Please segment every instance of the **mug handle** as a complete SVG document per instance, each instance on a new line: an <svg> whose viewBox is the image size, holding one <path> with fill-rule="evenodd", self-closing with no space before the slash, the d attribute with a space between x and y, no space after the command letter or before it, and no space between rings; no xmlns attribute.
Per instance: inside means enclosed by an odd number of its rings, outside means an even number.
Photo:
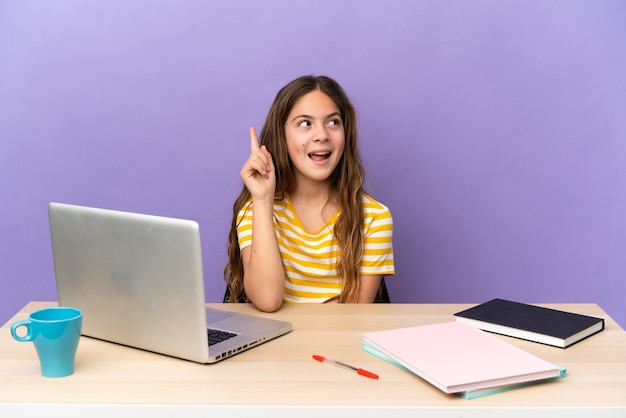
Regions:
<svg viewBox="0 0 626 418"><path fill-rule="evenodd" d="M11 326L11 333L14 338L18 341L25 342L32 341L33 337L32 339L31 326L30 328L31 321L27 320L13 323ZM25 336L21 337L16 333L17 328L21 326L23 326L27 328L27 333Z"/></svg>

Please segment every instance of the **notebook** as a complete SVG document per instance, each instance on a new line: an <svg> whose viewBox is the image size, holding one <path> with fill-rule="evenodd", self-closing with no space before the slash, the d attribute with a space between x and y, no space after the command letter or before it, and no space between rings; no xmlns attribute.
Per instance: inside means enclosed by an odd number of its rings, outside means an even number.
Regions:
<svg viewBox="0 0 626 418"><path fill-rule="evenodd" d="M83 311L82 335L200 363L214 363L288 333L292 328L290 323L263 317L230 312L206 307L199 224L194 221L51 202L48 208L55 273L59 305L76 307ZM229 339L209 342L209 334L222 333Z"/></svg>
<svg viewBox="0 0 626 418"><path fill-rule="evenodd" d="M533 305L496 298L481 304L454 314L457 321L465 322L483 330L563 348L566 348L604 329L604 319Z"/></svg>
<svg viewBox="0 0 626 418"><path fill-rule="evenodd" d="M502 385L456 392L454 394L466 399L474 399L512 390L517 389L536 384L550 381L565 377L567 374L567 370L563 367L559 367L560 372L558 376L551 377L515 384L504 384ZM376 356L408 372L419 376L419 374L413 372L413 371L379 351L379 350L366 341L362 341L362 349L367 352Z"/></svg>
<svg viewBox="0 0 626 418"><path fill-rule="evenodd" d="M454 393L478 391L547 380L564 376L564 369L520 349L493 335L461 322L446 322L419 326L369 332L364 334L363 346L365 350L386 360L389 359L422 378L446 393Z"/></svg>

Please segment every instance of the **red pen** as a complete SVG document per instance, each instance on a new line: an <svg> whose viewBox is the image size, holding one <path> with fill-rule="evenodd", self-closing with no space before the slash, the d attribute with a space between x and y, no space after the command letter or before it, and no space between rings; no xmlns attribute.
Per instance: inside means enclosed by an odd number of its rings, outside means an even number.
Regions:
<svg viewBox="0 0 626 418"><path fill-rule="evenodd" d="M313 355L312 358L323 363L331 364L344 369L356 372L357 374L374 379L378 379L379 377L378 375L369 371L346 364L338 361L327 358L323 356L317 355Z"/></svg>

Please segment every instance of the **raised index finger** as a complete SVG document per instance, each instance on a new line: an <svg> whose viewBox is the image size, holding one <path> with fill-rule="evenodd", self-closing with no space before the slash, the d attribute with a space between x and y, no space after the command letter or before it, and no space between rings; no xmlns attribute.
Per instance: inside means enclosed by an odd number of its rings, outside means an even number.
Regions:
<svg viewBox="0 0 626 418"><path fill-rule="evenodd" d="M251 153L253 153L259 149L259 143L255 128L252 126L250 126L250 141Z"/></svg>

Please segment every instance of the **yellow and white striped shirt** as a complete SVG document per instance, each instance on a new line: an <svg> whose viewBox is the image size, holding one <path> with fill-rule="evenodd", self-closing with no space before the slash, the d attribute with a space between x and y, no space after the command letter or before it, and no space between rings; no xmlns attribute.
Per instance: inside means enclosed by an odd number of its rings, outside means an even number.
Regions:
<svg viewBox="0 0 626 418"><path fill-rule="evenodd" d="M283 263L286 272L284 302L289 303L323 303L337 298L341 292L342 282L336 267L340 249L333 233L335 221L339 217L339 212L334 215L327 226L316 232L310 232L305 229L295 213L289 195L282 200L273 202L274 226ZM365 194L363 199L364 217L364 252L360 265L360 275L391 275L395 273L392 243L393 225L392 217L388 208ZM239 212L237 220L237 229L240 249L251 245L252 235L252 204L251 199Z"/></svg>

